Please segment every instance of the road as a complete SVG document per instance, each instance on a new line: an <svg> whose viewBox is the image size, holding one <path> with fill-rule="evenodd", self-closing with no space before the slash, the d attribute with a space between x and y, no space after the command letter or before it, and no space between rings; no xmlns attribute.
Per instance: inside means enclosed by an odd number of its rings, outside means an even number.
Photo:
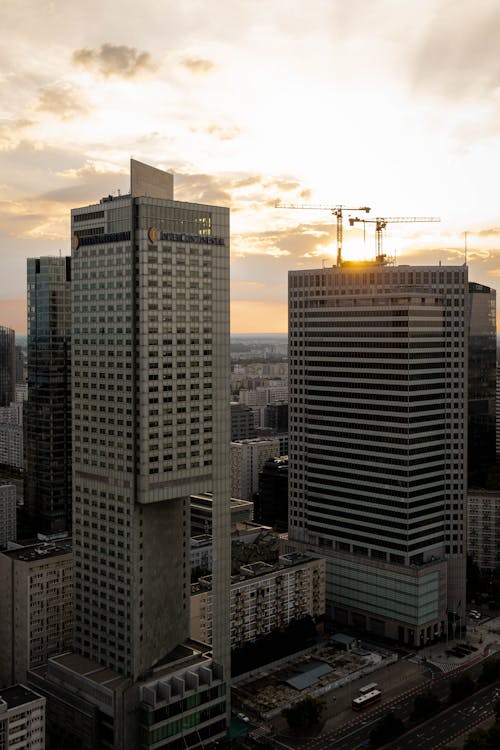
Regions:
<svg viewBox="0 0 500 750"><path fill-rule="evenodd" d="M354 716L350 724L302 744L300 750L354 750L365 746L371 731L381 717L390 710L406 722L413 710L415 694L429 688L443 701L447 699L451 680L456 678L457 674L450 674L421 686L398 698L383 702L368 713ZM458 705L440 713L437 717L406 734L397 744L391 745L391 750L404 750L411 748L422 750L431 750L452 737L465 731L493 712L493 707L496 701L495 691L500 683L485 688ZM461 673L465 671L475 680L480 674L483 662L468 669L462 669ZM443 714L448 718L443 721Z"/></svg>

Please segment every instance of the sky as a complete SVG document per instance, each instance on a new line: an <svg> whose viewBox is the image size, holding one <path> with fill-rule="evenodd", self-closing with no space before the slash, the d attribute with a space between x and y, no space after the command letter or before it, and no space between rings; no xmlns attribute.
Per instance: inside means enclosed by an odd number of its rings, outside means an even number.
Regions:
<svg viewBox="0 0 500 750"><path fill-rule="evenodd" d="M129 191L129 159L133 157L174 173L176 199L231 206L231 332L284 332L287 328L287 271L335 263L335 219L327 207L371 207L370 214L345 211L344 259L375 256L374 223L349 225L346 217L437 217L441 222L391 222L384 233L384 253L402 263L464 263L466 247L470 279L495 287L500 283L500 226L499 203L500 157L500 2L494 0L211 0L63 0L3 0L0 66L0 323L26 332L26 257L70 253L70 208L96 202L101 196ZM279 204L324 206L308 210L275 208Z"/></svg>

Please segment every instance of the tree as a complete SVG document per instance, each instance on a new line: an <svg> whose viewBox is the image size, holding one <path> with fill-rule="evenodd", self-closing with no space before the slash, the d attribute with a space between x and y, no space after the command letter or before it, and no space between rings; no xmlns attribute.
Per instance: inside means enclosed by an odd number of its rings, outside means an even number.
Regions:
<svg viewBox="0 0 500 750"><path fill-rule="evenodd" d="M440 702L435 693L429 690L415 697L414 706L410 719L411 722L416 723L422 722L439 711L441 706Z"/></svg>
<svg viewBox="0 0 500 750"><path fill-rule="evenodd" d="M322 714L326 707L325 703L319 699L311 696L306 696L305 698L288 708L283 709L282 714L286 720L291 730L300 732L312 728L318 724Z"/></svg>
<svg viewBox="0 0 500 750"><path fill-rule="evenodd" d="M463 746L463 750L487 750L488 746L487 742L487 738L488 732L483 729L477 729L468 735Z"/></svg>
<svg viewBox="0 0 500 750"><path fill-rule="evenodd" d="M377 748L395 739L401 735L407 730L402 720L392 712L390 712L384 716L370 734L370 743L372 748Z"/></svg>
<svg viewBox="0 0 500 750"><path fill-rule="evenodd" d="M463 674L451 682L449 697L449 703L452 704L459 702L472 694L475 688L475 683L469 675Z"/></svg>
<svg viewBox="0 0 500 750"><path fill-rule="evenodd" d="M500 660L496 659L486 661L483 665L482 670L478 680L478 685L485 685L490 684L500 677Z"/></svg>

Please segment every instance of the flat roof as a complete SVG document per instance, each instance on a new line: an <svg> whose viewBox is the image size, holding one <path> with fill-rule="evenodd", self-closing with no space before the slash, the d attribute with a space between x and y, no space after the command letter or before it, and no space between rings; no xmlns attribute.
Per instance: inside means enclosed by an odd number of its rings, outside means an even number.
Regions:
<svg viewBox="0 0 500 750"><path fill-rule="evenodd" d="M332 666L324 662L313 661L308 665L304 667L300 667L294 671L298 672L292 677L286 680L286 684L295 689L300 691L313 685L324 675L334 671Z"/></svg>
<svg viewBox="0 0 500 750"><path fill-rule="evenodd" d="M40 700L42 696L41 696L30 689L21 684L17 684L0 691L0 700L4 700L9 709L17 707L36 700Z"/></svg>
<svg viewBox="0 0 500 750"><path fill-rule="evenodd" d="M18 560L24 562L32 562L41 561L63 555L72 554L72 537L66 539L62 539L52 542L39 542L11 550L5 550L1 553L12 559Z"/></svg>

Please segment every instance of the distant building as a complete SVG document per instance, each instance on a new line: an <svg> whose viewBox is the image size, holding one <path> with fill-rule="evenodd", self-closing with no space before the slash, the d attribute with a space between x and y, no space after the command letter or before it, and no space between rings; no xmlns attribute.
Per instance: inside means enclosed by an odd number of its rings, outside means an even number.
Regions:
<svg viewBox="0 0 500 750"><path fill-rule="evenodd" d="M72 617L73 613L73 558L71 540L65 539L52 543L40 543L0 553L0 590L2 594L2 614L0 624L0 686L25 681L27 671L47 661L48 657L71 648L73 631Z"/></svg>
<svg viewBox="0 0 500 750"><path fill-rule="evenodd" d="M288 433L288 402L276 402L265 406L264 413L264 427L271 428L276 433Z"/></svg>
<svg viewBox="0 0 500 750"><path fill-rule="evenodd" d="M467 503L468 545L468 552L481 571L492 571L500 569L500 491L490 491L469 489Z"/></svg>
<svg viewBox="0 0 500 750"><path fill-rule="evenodd" d="M279 439L274 438L232 441L230 449L231 493L232 497L248 500L252 498L254 494L258 489L258 478L259 472L268 458L279 455L280 450Z"/></svg>
<svg viewBox="0 0 500 750"><path fill-rule="evenodd" d="M0 749L5 750L43 750L45 746L45 710L46 702L45 698L21 684L16 684L0 691Z"/></svg>
<svg viewBox="0 0 500 750"><path fill-rule="evenodd" d="M258 493L254 497L254 518L255 522L271 526L279 532L286 532L288 528L288 457L283 456L278 458L274 457L267 459L259 473Z"/></svg>
<svg viewBox="0 0 500 750"><path fill-rule="evenodd" d="M15 377L16 381L16 384L25 384L25 369L26 359L24 351L21 346L15 345L15 355L16 373Z"/></svg>
<svg viewBox="0 0 500 750"><path fill-rule="evenodd" d="M231 412L231 441L246 439L250 439L255 437L255 422L254 411L247 405L236 402L231 402L230 406Z"/></svg>
<svg viewBox="0 0 500 750"><path fill-rule="evenodd" d="M214 501L212 493L199 493L190 497L191 537L203 534L212 534L213 521L212 523ZM232 497L230 500L230 521L231 525L246 521L251 521L253 516L253 502Z"/></svg>
<svg viewBox="0 0 500 750"><path fill-rule="evenodd" d="M191 569L192 571L197 568L210 571L212 570L213 552L213 537L209 534L199 534L191 538Z"/></svg>
<svg viewBox="0 0 500 750"><path fill-rule="evenodd" d="M0 326L0 407L6 406L15 401L16 368L15 347L15 331L5 326Z"/></svg>
<svg viewBox="0 0 500 750"><path fill-rule="evenodd" d="M14 485L5 484L7 485L0 485L0 549L6 546L9 541L16 541L16 489Z"/></svg>
<svg viewBox="0 0 500 750"><path fill-rule="evenodd" d="M0 464L14 468L18 470L22 470L24 465L23 446L23 426L10 423L4 424L0 424Z"/></svg>
<svg viewBox="0 0 500 750"><path fill-rule="evenodd" d="M294 619L300 619L308 615L315 618L325 614L325 562L322 558L314 559L309 556L296 553L280 556L278 566L259 562L242 566L239 574L231 578L231 647L234 648L287 625ZM211 576L207 576L192 585L191 606L191 638L211 644L212 632L212 609Z"/></svg>
<svg viewBox="0 0 500 750"><path fill-rule="evenodd" d="M240 403L250 406L264 407L272 403L288 401L288 385L285 380L282 384L278 385L265 387L261 386L252 390L242 389L239 395Z"/></svg>

